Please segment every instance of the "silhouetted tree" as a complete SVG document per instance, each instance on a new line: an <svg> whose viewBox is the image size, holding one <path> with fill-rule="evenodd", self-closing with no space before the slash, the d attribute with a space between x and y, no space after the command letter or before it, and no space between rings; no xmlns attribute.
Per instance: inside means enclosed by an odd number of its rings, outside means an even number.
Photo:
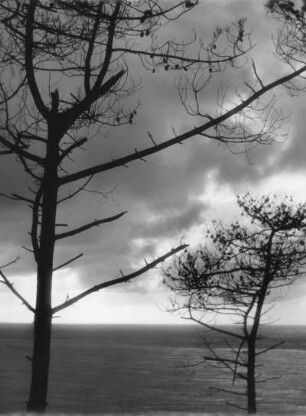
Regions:
<svg viewBox="0 0 306 416"><path fill-rule="evenodd" d="M273 109L271 100L262 103L260 98L274 88L287 82L305 71L305 66L265 86L254 67L254 83L245 85L246 90L240 103L213 116L202 109L199 94L215 73L222 71L228 66L241 68L242 59L251 47L244 23L240 21L225 30L216 29L211 41L194 41L198 48L192 57L186 50L194 50L191 43L159 39L159 31L193 9L197 1L158 2L154 0L75 1L67 0L2 0L0 4L1 31L0 36L1 75L0 86L0 108L1 114L0 135L1 155L13 155L17 159L32 182L24 194L13 193L5 197L29 204L32 211L30 234L33 255L37 266L37 285L36 306L30 305L2 272L3 281L34 314L34 341L31 386L27 409L31 411L45 411L47 394L52 316L93 292L112 285L130 280L150 269L184 247L180 246L146 265L143 269L97 285L56 306L51 303L53 272L79 258L80 254L61 265L54 265L54 251L56 242L79 234L96 226L117 220L126 213L121 212L113 216L96 220L65 232L56 231L63 226L58 220L60 204L76 196L84 190L94 175L122 167L198 135L202 135L226 144L245 143L270 143L280 117ZM130 75L135 58L153 75L157 70L178 71L187 76L188 82L180 81L181 100L190 114L198 116L200 123L192 129L158 142L149 131L148 138L150 145L142 150L134 149L130 153L71 173L71 155L82 149L90 137L102 135L100 128L130 125L136 116L138 104L132 105L130 99L137 87ZM251 114L263 115L263 122L256 125ZM74 184L74 190L68 190ZM238 116L231 121L233 115Z"/></svg>
<svg viewBox="0 0 306 416"><path fill-rule="evenodd" d="M238 379L242 379L246 384L246 393L248 413L256 413L256 383L265 381L256 373L258 356L278 346L280 343L264 348L257 348L257 342L262 318L272 307L276 298L280 296L280 288L291 284L304 273L306 260L306 204L295 204L289 197L280 202L276 197L264 196L258 199L253 198L248 194L237 199L243 214L252 224L236 221L227 226L217 223L206 232L206 244L195 251L186 249L165 272L165 282L176 295L171 310L183 312L183 316L215 332L223 335L228 349L227 354L206 341L205 347L208 354L204 354L204 362L212 362L229 370L233 375L233 383ZM218 318L229 314L234 320L236 325L232 327L223 327L218 325ZM225 392L230 390L216 389Z"/></svg>
<svg viewBox="0 0 306 416"><path fill-rule="evenodd" d="M281 24L274 39L275 48L278 55L284 62L294 68L304 65L305 59L306 14L306 2L304 1L267 0L266 5L268 15L274 19L276 18ZM293 95L305 88L302 82L289 82L286 87L292 95Z"/></svg>

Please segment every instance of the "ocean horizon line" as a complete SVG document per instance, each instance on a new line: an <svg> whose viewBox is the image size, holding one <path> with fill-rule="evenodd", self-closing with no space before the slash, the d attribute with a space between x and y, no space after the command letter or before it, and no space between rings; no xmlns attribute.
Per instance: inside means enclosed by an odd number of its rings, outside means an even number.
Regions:
<svg viewBox="0 0 306 416"><path fill-rule="evenodd" d="M185 327L183 328L191 327L195 327L199 328L200 326L195 323L156 323L152 322L146 323L133 323L129 322L125 323L115 322L100 322L102 323L94 322L53 322L52 326L136 326L145 326L168 327ZM267 324L262 324L262 328L271 327L306 327L306 323L304 324L293 324L271 323L265 323ZM15 325L25 325L23 326L33 325L33 322L14 322L0 321L0 326ZM220 324L214 325L217 327L235 327L239 328L238 324L233 323L231 324Z"/></svg>

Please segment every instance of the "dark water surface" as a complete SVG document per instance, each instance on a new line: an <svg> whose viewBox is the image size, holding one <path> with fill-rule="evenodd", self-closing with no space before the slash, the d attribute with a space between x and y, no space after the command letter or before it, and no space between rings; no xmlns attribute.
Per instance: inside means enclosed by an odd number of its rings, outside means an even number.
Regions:
<svg viewBox="0 0 306 416"><path fill-rule="evenodd" d="M211 387L231 389L231 374L207 365L194 365L201 359L202 353L201 346L204 336L217 344L218 348L225 348L220 337L216 338L209 332L204 333L196 326L125 326L117 325L83 326L55 325L53 332L48 411L52 413L118 413L157 414L218 413L232 414L237 412L227 402L244 405L244 398L214 391ZM259 357L263 366L259 369L265 376L272 379L258 386L258 406L260 411L272 414L297 414L306 415L306 327L285 327L271 326L263 329L262 347L284 340L284 345ZM30 372L30 361L24 357L31 355L32 343L31 325L12 325L0 324L0 413L19 412L24 410L28 392ZM237 386L236 391L242 391L243 386Z"/></svg>

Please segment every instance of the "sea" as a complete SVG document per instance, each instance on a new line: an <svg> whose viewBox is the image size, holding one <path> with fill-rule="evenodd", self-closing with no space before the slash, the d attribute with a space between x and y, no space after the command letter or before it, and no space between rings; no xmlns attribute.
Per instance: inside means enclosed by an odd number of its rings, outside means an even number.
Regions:
<svg viewBox="0 0 306 416"><path fill-rule="evenodd" d="M173 415L227 415L246 414L235 406L245 407L246 397L239 394L244 392L243 382L233 384L232 376L228 371L203 362L205 351L203 345L207 343L225 354L230 354L229 346L226 342L225 337L192 325L63 325L55 324L53 332L48 401L48 414L79 414L175 416ZM258 356L258 413L266 415L306 415L306 326L263 326L259 347L264 349L284 340L282 345ZM32 343L32 326L22 324L0 324L0 414L24 414L30 379L30 362L26 357L31 355ZM236 394L228 393L222 390L233 390Z"/></svg>

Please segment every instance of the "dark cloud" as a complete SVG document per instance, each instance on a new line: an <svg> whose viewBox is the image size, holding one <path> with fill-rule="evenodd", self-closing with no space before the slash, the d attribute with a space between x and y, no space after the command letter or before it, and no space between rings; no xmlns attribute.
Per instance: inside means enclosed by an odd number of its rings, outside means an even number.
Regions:
<svg viewBox="0 0 306 416"><path fill-rule="evenodd" d="M164 207L164 209L157 212L155 217L150 221L146 221L144 225L141 229L141 233L144 238L163 238L167 237L174 238L172 237L190 229L193 226L201 223L205 207L205 205L201 202L196 201L194 202L186 201L186 205L185 209L181 209L174 207Z"/></svg>
<svg viewBox="0 0 306 416"><path fill-rule="evenodd" d="M150 259L160 254L160 247L170 247L195 226L200 227L211 201L201 199L210 182L210 173L215 172L216 187L228 186L234 191L248 190L279 170L303 167L306 154L304 143L305 119L301 111L294 132L294 140L290 139L288 147L279 146L258 147L244 155L236 155L216 143L199 136L148 158L147 162L136 161L127 169L123 167L96 177L89 186L90 190L102 193L84 192L74 199L61 204L58 221L74 228L98 218L103 218L127 209L127 214L116 222L97 227L78 236L60 242L56 250L55 267L80 253L85 255L70 267L78 271L83 287L118 276L121 270L127 273L142 264L144 257ZM175 83L179 78L179 73L168 73L162 70L155 74L148 73L135 67L130 69L134 79L142 79L143 88L134 96L134 104L139 100L143 103L139 110L134 125L113 129L108 136L99 132L88 142L87 151L76 153L69 168L72 173L79 169L116 158L152 145L147 131L154 135L154 140L158 143L173 137L173 127L178 134L203 121L188 116L180 103ZM238 19L247 17L249 27L254 27L254 42L258 45L250 52L256 59L261 76L272 81L276 67L271 71L270 59L271 49L270 34L275 23L265 17L263 2L253 2L242 0L226 1L202 1L177 30L198 29L204 38L217 26L225 26ZM27 273L36 269L31 256L19 246L29 246L30 211L25 205L2 199L0 204L1 224L1 246L4 260L16 253L22 253L22 258L11 272ZM201 98L203 109L208 112L215 111L219 82L230 85L233 91L246 79L250 77L250 65L246 65L241 71L230 70L216 77ZM0 166L0 172L2 180L1 192L23 192L31 182L21 174L20 165L15 168L11 157ZM129 290L144 293L148 290L145 285L129 285ZM302 97L300 102L295 101L293 110L304 102ZM65 191L75 191L75 186L66 186ZM271 157L275 157L275 163L271 167ZM192 48L186 51L192 54Z"/></svg>

